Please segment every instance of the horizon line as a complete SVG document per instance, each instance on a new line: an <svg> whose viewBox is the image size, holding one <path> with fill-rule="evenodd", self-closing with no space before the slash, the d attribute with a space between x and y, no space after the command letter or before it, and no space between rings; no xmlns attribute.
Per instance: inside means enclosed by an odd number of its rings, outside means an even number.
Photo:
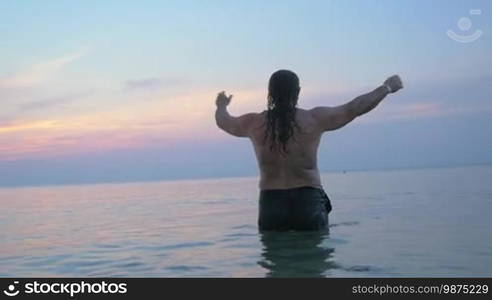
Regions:
<svg viewBox="0 0 492 300"><path fill-rule="evenodd" d="M253 175L242 175L220 176L177 178L165 178L159 179L137 180L101 181L87 182L55 183L23 184L2 185L0 182L0 189L44 188L55 187L77 186L100 185L119 185L137 183L177 182L178 181L202 181L213 180L236 179L249 179L258 178L257 174ZM349 172L355 173L362 172L382 172L380 171L388 172L402 170L444 169L449 168L454 168L480 166L492 166L492 162L477 162L475 163L439 164L423 166L411 166L391 167L369 168L358 168L336 169L320 169L320 174L341 173L343 174Z"/></svg>

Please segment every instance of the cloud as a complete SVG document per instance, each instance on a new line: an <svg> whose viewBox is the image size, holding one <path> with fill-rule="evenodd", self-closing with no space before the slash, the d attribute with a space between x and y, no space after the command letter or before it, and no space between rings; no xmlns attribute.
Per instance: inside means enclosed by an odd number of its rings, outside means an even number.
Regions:
<svg viewBox="0 0 492 300"><path fill-rule="evenodd" d="M123 105L102 107L97 105L105 102L106 98L97 99L97 102L90 102L97 108L74 114L46 115L15 112L20 119L13 122L12 118L0 118L4 122L0 126L0 155L3 159L7 157L31 156L54 156L95 151L116 152L123 148L144 149L158 145L168 146L173 143L180 144L187 140L219 141L225 139L225 134L216 128L213 116L214 104L217 89L211 87L200 89L183 89L184 93L176 95L168 95L159 91L143 98L157 100L141 102L131 101ZM470 115L492 111L492 106L485 99L490 99L487 95L474 93L472 88L466 95L458 95L455 89L468 87L471 83L463 80L460 87L434 85L430 82L428 87L409 85L399 94L390 97L373 111L354 122L389 123L404 121L409 124L418 119L418 123L445 116ZM231 114L238 115L252 111L258 111L264 108L266 92L264 88L242 89L228 86L227 91L234 94L233 102L230 107ZM312 105L338 105L350 100L362 91L357 91L321 95L323 88L304 91L301 106L308 108ZM18 104L15 109L26 111L44 109L66 105L78 97L85 97L83 93L47 98L22 105ZM144 89L153 86L163 86L165 81L157 78L147 78L133 81L135 89ZM117 92L115 97L123 97L122 93Z"/></svg>
<svg viewBox="0 0 492 300"><path fill-rule="evenodd" d="M65 66L84 56L88 52L87 48L84 48L73 53L67 54L57 58L35 64L27 69L17 73L8 76L0 77L0 89L17 88L22 88L29 87L41 83L50 78L57 72Z"/></svg>
<svg viewBox="0 0 492 300"><path fill-rule="evenodd" d="M169 78L165 79L157 78L144 78L138 79L129 80L124 83L126 90L157 90L162 88L169 87L181 86L185 81L181 79L177 78Z"/></svg>
<svg viewBox="0 0 492 300"><path fill-rule="evenodd" d="M11 126L11 125L15 124L15 122L13 118L9 117L3 117L5 118L0 118L0 128L5 127Z"/></svg>
<svg viewBox="0 0 492 300"><path fill-rule="evenodd" d="M383 121L402 120L418 118L423 117L431 117L440 116L445 109L442 104L435 102L430 101L428 102L414 102L406 104L395 105L383 108L385 109L378 110L374 113L367 116L370 118L363 118L369 121L377 121L375 122Z"/></svg>
<svg viewBox="0 0 492 300"><path fill-rule="evenodd" d="M37 110L44 109L61 106L75 101L79 99L84 98L94 93L91 91L85 91L83 92L75 93L62 96L47 98L40 100L22 104L18 108L18 112L23 112Z"/></svg>
<svg viewBox="0 0 492 300"><path fill-rule="evenodd" d="M369 113L361 117L357 122L393 122L393 121L454 116L459 115L486 113L492 111L492 86L490 83L492 76L488 75L480 77L467 77L444 81L445 80L427 81L407 81L404 89L394 95L389 95L379 106ZM300 102L301 106L306 105L308 108L316 106L335 106L344 104L353 99L357 96L370 91L372 88L364 89L354 89L342 92L326 93L315 93L302 98ZM324 91L321 87L318 91Z"/></svg>
<svg viewBox="0 0 492 300"><path fill-rule="evenodd" d="M59 127L59 125L57 121L53 120L44 120L40 121L35 121L24 123L18 122L14 122L3 125L5 126L0 126L0 134L5 133L20 131L31 130L42 130L51 129Z"/></svg>
<svg viewBox="0 0 492 300"><path fill-rule="evenodd" d="M165 119L161 120L157 120L143 121L136 124L137 126L142 127L154 127L171 126L169 125L174 126L172 125L178 126L179 124L180 123L175 120L170 120Z"/></svg>

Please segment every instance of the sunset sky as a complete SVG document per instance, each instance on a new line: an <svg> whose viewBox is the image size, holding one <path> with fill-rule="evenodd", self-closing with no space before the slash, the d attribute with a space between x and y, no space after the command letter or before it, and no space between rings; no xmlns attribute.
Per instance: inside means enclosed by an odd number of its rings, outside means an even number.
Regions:
<svg viewBox="0 0 492 300"><path fill-rule="evenodd" d="M272 72L280 68L294 70L301 79L300 107L308 108L320 105L338 105L381 84L387 76L397 73L402 77L406 89L389 97L374 111L342 129L325 135L319 154L321 170L340 170L446 166L476 163L492 163L492 44L492 1L341 1L1 1L0 7L0 186L100 182L256 175L257 169L252 149L247 140L230 137L216 128L213 116L215 95L222 90L235 95L229 110L235 115L265 109L267 81ZM467 36L480 29L484 34L474 42L461 43L447 37L447 29ZM467 32L460 29L457 22L463 16L473 21ZM482 14L470 14L470 9L480 9Z"/></svg>

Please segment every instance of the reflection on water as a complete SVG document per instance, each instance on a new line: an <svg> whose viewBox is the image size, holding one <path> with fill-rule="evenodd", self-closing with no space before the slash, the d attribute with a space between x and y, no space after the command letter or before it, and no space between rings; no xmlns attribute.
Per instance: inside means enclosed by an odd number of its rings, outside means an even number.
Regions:
<svg viewBox="0 0 492 300"><path fill-rule="evenodd" d="M262 250L261 259L258 264L267 270L266 277L323 277L328 270L336 267L336 264L330 259L335 249L323 245L323 241L328 237L328 232L260 232L260 239L263 246Z"/></svg>

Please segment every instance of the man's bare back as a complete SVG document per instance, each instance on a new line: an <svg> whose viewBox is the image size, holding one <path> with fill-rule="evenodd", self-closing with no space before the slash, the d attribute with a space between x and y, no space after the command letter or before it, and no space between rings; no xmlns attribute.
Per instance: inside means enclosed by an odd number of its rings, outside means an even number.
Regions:
<svg viewBox="0 0 492 300"><path fill-rule="evenodd" d="M359 116L368 112L377 106L385 96L402 88L401 79L396 75L389 78L380 86L371 92L360 96L345 104L333 107L318 107L308 110L297 108L295 114L295 118L300 129L296 131L287 144L288 152L282 153L272 150L265 136L266 132L265 122L266 112L258 113L250 113L237 117L230 116L226 108L233 96L227 97L224 92L220 93L216 101L217 105L216 117L217 125L222 129L232 135L240 137L249 137L253 143L260 171L260 190L297 188L303 186L322 187L319 172L317 165L317 152L321 137L324 132L338 129L344 126Z"/></svg>
<svg viewBox="0 0 492 300"><path fill-rule="evenodd" d="M265 125L266 112L255 115L252 119L251 130L249 136L253 144L255 151L260 171L260 189L264 190L271 189L285 189L304 186L321 187L321 183L317 163L317 151L322 132L311 112L303 109L296 109L296 121L300 129L296 131L293 137L287 144L289 151L281 155L277 152L271 150L269 144L265 143Z"/></svg>

